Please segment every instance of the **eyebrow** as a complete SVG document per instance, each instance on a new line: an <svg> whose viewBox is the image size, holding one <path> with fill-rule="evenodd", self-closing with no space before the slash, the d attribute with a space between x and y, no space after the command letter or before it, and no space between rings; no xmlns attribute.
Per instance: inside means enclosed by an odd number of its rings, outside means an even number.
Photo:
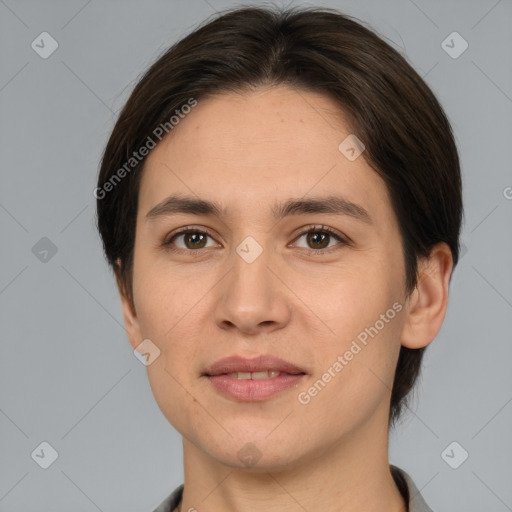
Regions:
<svg viewBox="0 0 512 512"><path fill-rule="evenodd" d="M306 199L290 199L283 203L277 203L272 207L271 212L275 220L280 220L288 216L296 215L321 213L347 216L371 225L372 220L368 212L361 206L338 196L328 196L326 197L314 197ZM170 216L178 214L187 214L213 216L221 218L226 216L227 212L219 203L189 196L171 195L151 209L146 215L146 221L165 216Z"/></svg>

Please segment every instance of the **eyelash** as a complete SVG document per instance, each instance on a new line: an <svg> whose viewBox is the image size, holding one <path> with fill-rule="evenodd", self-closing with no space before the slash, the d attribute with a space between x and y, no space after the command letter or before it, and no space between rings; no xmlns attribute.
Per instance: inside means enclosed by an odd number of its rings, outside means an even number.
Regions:
<svg viewBox="0 0 512 512"><path fill-rule="evenodd" d="M346 237L342 236L330 228L325 226L311 225L297 235L294 241L296 241L308 233L326 233L333 237L340 243L332 247L324 249L309 249L303 248L301 249L309 255L317 256L329 253L336 249L339 245L344 246L351 245L351 240ZM207 231L197 229L192 226L187 226L177 231L165 239L162 245L166 250L177 253L200 253L202 249L184 249L171 247L173 242L178 236L185 234L197 234L206 235L213 239L213 236Z"/></svg>

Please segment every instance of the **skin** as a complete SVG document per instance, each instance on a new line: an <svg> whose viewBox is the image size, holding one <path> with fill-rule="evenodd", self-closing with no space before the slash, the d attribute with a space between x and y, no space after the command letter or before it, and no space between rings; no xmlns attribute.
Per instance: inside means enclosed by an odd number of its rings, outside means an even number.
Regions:
<svg viewBox="0 0 512 512"><path fill-rule="evenodd" d="M281 86L237 94L230 92L203 99L148 156L140 187L134 259L134 308L126 297L118 280L127 334L134 349L147 337L161 350L160 356L147 368L151 388L162 413L183 437L185 484L181 511L323 511L327 510L397 512L408 510L388 469L388 420L390 396L400 345L416 349L428 345L440 330L447 308L449 279L453 265L450 249L444 242L435 246L429 259L420 261L420 284L408 298L404 292L405 272L399 229L384 182L361 156L350 162L337 148L351 132L335 102L322 95ZM288 389L262 402L241 402L222 397L202 374L206 366L232 353L251 358L259 354L274 354L303 368L308 374L299 387ZM333 191L368 210L372 225L347 216L320 213L293 215L276 222L269 211L275 201L332 195ZM299 403L298 394L309 389L350 346L359 333L376 322L397 301L403 307L308 404ZM181 214L146 221L146 213L170 195L180 193L218 202L229 211L222 219L203 215ZM182 235L173 241L180 253L168 251L160 245L179 228L187 226L212 234L201 244ZM248 264L235 250L248 235L254 238L264 250L254 262ZM331 237L324 244L303 234L316 234L322 224L351 239L348 246ZM261 454L255 465L247 467L236 453L250 441ZM323 255L307 253L327 247Z"/></svg>

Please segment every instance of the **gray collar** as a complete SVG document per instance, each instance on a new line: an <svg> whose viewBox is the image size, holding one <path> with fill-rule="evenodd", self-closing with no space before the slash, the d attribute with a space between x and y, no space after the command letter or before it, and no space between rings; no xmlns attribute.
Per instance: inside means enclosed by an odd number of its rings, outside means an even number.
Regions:
<svg viewBox="0 0 512 512"><path fill-rule="evenodd" d="M408 502L409 512L433 512L431 508L427 504L408 473L396 466L390 464L390 468L392 475L404 498Z"/></svg>

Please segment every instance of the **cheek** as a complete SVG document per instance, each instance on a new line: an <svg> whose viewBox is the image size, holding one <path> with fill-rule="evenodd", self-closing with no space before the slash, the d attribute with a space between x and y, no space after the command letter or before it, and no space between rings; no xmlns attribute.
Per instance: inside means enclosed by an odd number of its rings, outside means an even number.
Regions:
<svg viewBox="0 0 512 512"><path fill-rule="evenodd" d="M308 415L314 416L327 437L331 436L335 438L340 435L340 429L348 433L356 429L372 417L376 410L388 402L391 392L400 345L398 341L402 319L396 316L380 329L375 332L375 321L365 330L353 325L346 329L358 334L342 334L337 342L324 347L317 366L317 372L304 388L299 390L301 406Z"/></svg>
<svg viewBox="0 0 512 512"><path fill-rule="evenodd" d="M330 344L337 340L343 344L374 324L396 301L401 299L395 281L398 277L376 252L353 255L342 264L330 265L310 269L299 277L290 274L288 280L292 282L294 293L304 301L295 305L325 333L324 342Z"/></svg>
<svg viewBox="0 0 512 512"><path fill-rule="evenodd" d="M155 264L143 265L142 258L135 270L134 290L138 321L142 336L149 339L157 345L160 350L160 356L152 365L148 366L148 375L157 393L164 387L167 396L177 396L183 393L183 389L172 378L170 374L183 384L183 379L190 378L190 370L195 367L204 347L206 314L205 307L208 292L212 290L212 283L205 279L195 279ZM167 389L171 385L173 389Z"/></svg>
<svg viewBox="0 0 512 512"><path fill-rule="evenodd" d="M383 395L391 390L400 344L400 335L403 324L403 299L399 292L401 282L393 272L386 272L386 265L371 262L369 257L366 265L359 267L353 266L350 271L332 269L321 279L318 273L310 280L302 280L300 288L295 290L298 296L307 297L310 310L303 313L316 325L320 326L314 341L316 358L318 362L315 379L320 379L319 389L330 388L328 392L322 391L318 403L329 410L329 402L339 403L347 414L353 414L349 409L363 403L370 407L376 405Z"/></svg>
<svg viewBox="0 0 512 512"><path fill-rule="evenodd" d="M134 292L137 315L142 333L145 337L163 340L172 339L174 332L179 328L180 324L187 315L194 313L194 309L201 299L207 292L210 287L204 281L187 278L178 272L171 272L170 267L166 268L145 260L141 258L135 265L134 272Z"/></svg>

